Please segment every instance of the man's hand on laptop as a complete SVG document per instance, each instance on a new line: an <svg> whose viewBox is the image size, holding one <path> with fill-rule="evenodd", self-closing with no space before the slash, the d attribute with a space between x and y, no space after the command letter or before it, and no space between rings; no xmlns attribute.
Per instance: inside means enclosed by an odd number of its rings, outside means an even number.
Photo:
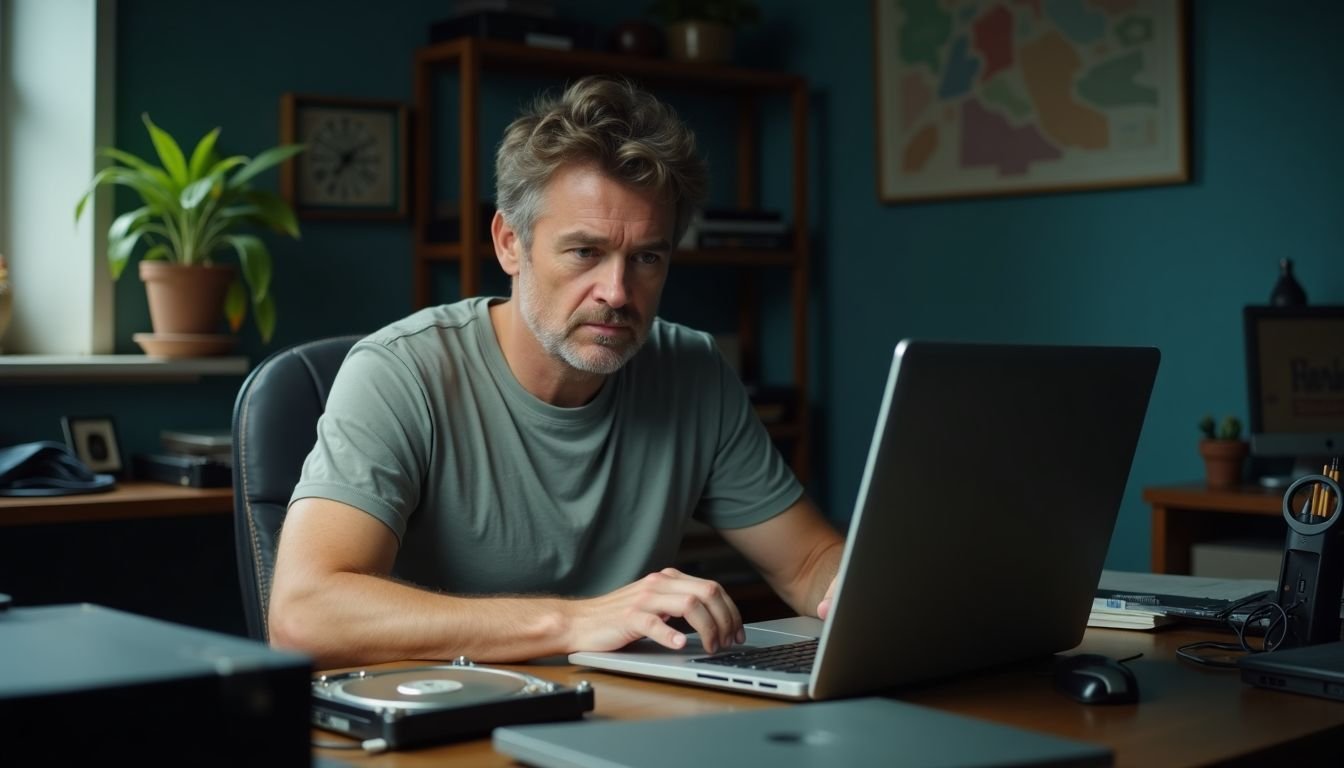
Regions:
<svg viewBox="0 0 1344 768"><path fill-rule="evenodd" d="M817 609L817 617L825 621L831 611L832 599L836 582L834 576L822 599L818 604Z"/></svg>
<svg viewBox="0 0 1344 768"><path fill-rule="evenodd" d="M666 568L605 595L582 600L566 601L568 648L577 651L604 651L615 650L646 637L668 648L676 650L685 648L688 637L667 623L671 617L682 617L698 634L706 652L712 653L737 643L745 642L745 633L739 611L723 587L716 582L691 576L672 568Z"/></svg>

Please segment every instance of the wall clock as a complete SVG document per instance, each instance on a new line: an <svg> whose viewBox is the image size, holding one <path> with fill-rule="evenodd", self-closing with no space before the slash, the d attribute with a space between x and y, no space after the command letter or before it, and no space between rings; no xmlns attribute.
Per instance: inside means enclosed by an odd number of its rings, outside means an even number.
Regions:
<svg viewBox="0 0 1344 768"><path fill-rule="evenodd" d="M308 148L283 166L281 176L281 192L301 218L403 219L407 213L407 108L401 103L286 94L281 99L281 139L286 143L304 143Z"/></svg>

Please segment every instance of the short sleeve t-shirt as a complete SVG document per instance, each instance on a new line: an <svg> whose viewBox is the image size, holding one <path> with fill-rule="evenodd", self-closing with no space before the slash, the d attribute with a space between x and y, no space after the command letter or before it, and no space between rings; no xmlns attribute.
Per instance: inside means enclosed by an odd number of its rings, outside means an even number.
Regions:
<svg viewBox="0 0 1344 768"><path fill-rule="evenodd" d="M309 496L332 499L365 511L387 525L401 542L392 576L426 587L461 594L602 594L672 563L689 517L719 528L744 528L779 514L802 496L802 488L769 439L737 377L707 334L655 319L645 346L583 406L565 409L542 402L522 388L507 365L487 311L492 300L482 297L425 309L356 343L342 365L317 428L317 438L290 502Z"/></svg>

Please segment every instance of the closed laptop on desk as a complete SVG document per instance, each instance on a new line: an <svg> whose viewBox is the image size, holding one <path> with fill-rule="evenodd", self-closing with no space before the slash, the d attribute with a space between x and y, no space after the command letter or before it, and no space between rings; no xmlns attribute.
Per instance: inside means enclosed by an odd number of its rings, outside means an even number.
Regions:
<svg viewBox="0 0 1344 768"><path fill-rule="evenodd" d="M1104 766L1113 763L1107 747L1046 735L891 700L868 698L760 710L659 720L520 726L495 729L493 736L494 749L520 761L544 768L574 768L586 766L657 768L768 766L775 768L797 768L817 766L1024 766Z"/></svg>
<svg viewBox="0 0 1344 768"><path fill-rule="evenodd" d="M1344 640L1264 653L1258 653L1245 656L1238 660L1243 681L1259 687L1344 701Z"/></svg>
<svg viewBox="0 0 1344 768"><path fill-rule="evenodd" d="M644 640L619 652L570 654L570 662L600 669L789 698L823 699L854 695L1068 650L1081 640L1124 491L1158 365L1158 350L1145 348L979 345L902 341L894 352L840 567L832 614L826 623L803 616L748 626L747 646L764 647L817 639L816 660L809 673L737 668L706 663L697 640L674 652Z"/></svg>

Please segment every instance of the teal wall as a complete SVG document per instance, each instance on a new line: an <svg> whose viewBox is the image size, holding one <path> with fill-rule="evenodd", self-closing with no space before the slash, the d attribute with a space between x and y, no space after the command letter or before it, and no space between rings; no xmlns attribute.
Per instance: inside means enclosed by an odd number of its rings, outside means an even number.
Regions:
<svg viewBox="0 0 1344 768"><path fill-rule="evenodd" d="M1192 183L1177 186L886 206L876 200L871 12L869 2L831 3L819 14L812 0L764 0L764 22L743 37L742 61L803 72L812 85L815 251L813 364L819 432L815 493L836 520L849 517L892 344L906 336L988 341L1142 344L1160 346L1164 359L1110 556L1111 568L1148 567L1148 512L1139 495L1142 486L1198 478L1194 423L1204 412L1246 414L1239 313L1242 305L1266 301L1281 257L1292 257L1312 303L1344 303L1344 275L1339 252L1344 154L1338 140L1344 58L1334 36L1344 21L1344 5L1322 2L1298 4L1289 15L1255 0L1193 3L1190 40ZM119 144L135 152L150 152L138 115L147 110L166 130L192 139L221 124L223 149L250 153L277 142L279 93L289 91L411 101L411 56L445 6L433 0L373 4L356 0L224 3L122 0L118 36L117 131ZM312 337L373 329L410 308L409 223L306 222L301 242L272 240L280 316L274 343L265 349L248 327L241 350L255 362L271 350ZM116 419L129 452L152 450L163 427L227 425L237 376L191 384L27 386L0 385L0 443L59 438L59 416L69 413L107 413ZM149 329L142 288L132 275L117 285L117 350L135 352L130 334ZM594 22L620 19L629 3L557 3ZM787 319L776 310L766 331L770 340L783 349ZM675 294L679 273L668 291L672 307L699 298L698 289ZM491 108L506 116L514 104L511 94Z"/></svg>
<svg viewBox="0 0 1344 768"><path fill-rule="evenodd" d="M825 500L834 511L848 511L853 503L891 346L906 335L982 341L1157 345L1164 356L1109 557L1112 568L1145 569L1149 563L1149 510L1140 497L1143 486L1199 479L1195 423L1204 412L1247 415L1240 307L1267 302L1282 257L1291 257L1311 303L1344 303L1344 152L1338 137L1344 117L1344 57L1336 32L1344 21L1344 4L1298 3L1290 14L1258 0L1193 3L1190 40L1192 183L1176 186L907 205L879 205L876 195L870 16L866 8L842 12L834 4L788 40L792 66L809 75L823 103L817 194L825 235L817 261L823 275L818 368L830 482ZM801 14L811 3L798 0L775 12ZM858 45L866 55L840 55Z"/></svg>

